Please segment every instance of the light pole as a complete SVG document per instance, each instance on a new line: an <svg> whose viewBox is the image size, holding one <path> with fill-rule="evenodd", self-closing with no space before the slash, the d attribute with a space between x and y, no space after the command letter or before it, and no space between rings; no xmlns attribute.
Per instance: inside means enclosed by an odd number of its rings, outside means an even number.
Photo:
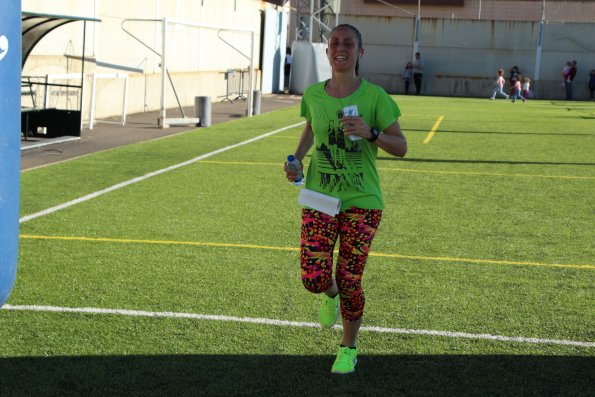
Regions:
<svg viewBox="0 0 595 397"><path fill-rule="evenodd" d="M415 59L415 54L418 52L419 48L419 36L420 18L421 0L418 0L417 11L416 15L415 28L412 59Z"/></svg>
<svg viewBox="0 0 595 397"><path fill-rule="evenodd" d="M542 57L543 39L544 34L545 12L545 0L542 0L542 9L541 22L540 20L538 39L536 51L535 63L534 80L540 80L541 62Z"/></svg>

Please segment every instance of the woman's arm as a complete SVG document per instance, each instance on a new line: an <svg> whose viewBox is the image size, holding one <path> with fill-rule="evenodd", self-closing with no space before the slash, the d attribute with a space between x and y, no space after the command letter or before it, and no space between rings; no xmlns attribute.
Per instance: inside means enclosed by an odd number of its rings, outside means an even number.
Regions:
<svg viewBox="0 0 595 397"><path fill-rule="evenodd" d="M299 140L298 145L294 154L297 159L302 162L306 155L309 151L313 144L314 137L311 122L307 120Z"/></svg>
<svg viewBox="0 0 595 397"><path fill-rule="evenodd" d="M302 171L303 169L303 160L309 151L313 144L314 138L312 127L310 121L306 121L306 125L305 125L299 140L298 145L294 154L295 158L299 160L302 165ZM285 162L284 167L286 177L289 181L293 182L297 176L297 173L294 171L288 170L287 166L287 162Z"/></svg>
<svg viewBox="0 0 595 397"><path fill-rule="evenodd" d="M400 157L404 157L407 152L407 142L405 137L402 132L399 122L396 121L382 132L374 142L376 144L382 149L388 153L394 156ZM371 132L370 135L371 138Z"/></svg>
<svg viewBox="0 0 595 397"><path fill-rule="evenodd" d="M374 142L377 145L391 155L401 157L405 156L407 149L407 142L405 137L402 132L398 121L396 121L385 129ZM365 122L362 117L356 116L346 116L341 119L345 136L354 135L358 135L364 138L368 139L372 137L371 129Z"/></svg>

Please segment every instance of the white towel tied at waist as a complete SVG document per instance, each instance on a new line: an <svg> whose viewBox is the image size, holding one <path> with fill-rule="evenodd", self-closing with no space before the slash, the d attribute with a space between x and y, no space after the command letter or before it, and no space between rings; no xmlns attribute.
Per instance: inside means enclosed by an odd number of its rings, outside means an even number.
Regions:
<svg viewBox="0 0 595 397"><path fill-rule="evenodd" d="M308 188L302 188L299 193L297 201L300 205L311 208L316 210L327 214L331 216L335 216L339 213L341 205L340 199L307 189Z"/></svg>

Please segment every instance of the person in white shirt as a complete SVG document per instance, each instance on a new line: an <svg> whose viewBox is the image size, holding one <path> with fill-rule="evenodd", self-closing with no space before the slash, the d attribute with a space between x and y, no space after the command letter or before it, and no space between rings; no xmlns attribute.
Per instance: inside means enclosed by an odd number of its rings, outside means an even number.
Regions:
<svg viewBox="0 0 595 397"><path fill-rule="evenodd" d="M291 48L287 46L286 52L284 68L284 90L288 91L289 89L289 84L290 74L292 62L292 57Z"/></svg>
<svg viewBox="0 0 595 397"><path fill-rule="evenodd" d="M504 71L503 69L499 69L497 73L497 77L495 82L494 83L492 94L490 98L488 99L493 100L495 99L497 94L501 95L507 99L509 99L509 95L504 92L503 89L504 83L505 81L503 75Z"/></svg>

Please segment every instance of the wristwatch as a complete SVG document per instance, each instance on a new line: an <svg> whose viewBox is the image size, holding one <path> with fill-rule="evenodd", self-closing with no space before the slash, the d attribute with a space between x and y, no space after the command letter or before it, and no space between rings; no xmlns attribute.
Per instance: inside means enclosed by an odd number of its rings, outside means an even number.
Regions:
<svg viewBox="0 0 595 397"><path fill-rule="evenodd" d="M380 133L380 130L375 127L371 127L370 131L371 135L371 137L367 139L371 142L373 142L379 137Z"/></svg>

